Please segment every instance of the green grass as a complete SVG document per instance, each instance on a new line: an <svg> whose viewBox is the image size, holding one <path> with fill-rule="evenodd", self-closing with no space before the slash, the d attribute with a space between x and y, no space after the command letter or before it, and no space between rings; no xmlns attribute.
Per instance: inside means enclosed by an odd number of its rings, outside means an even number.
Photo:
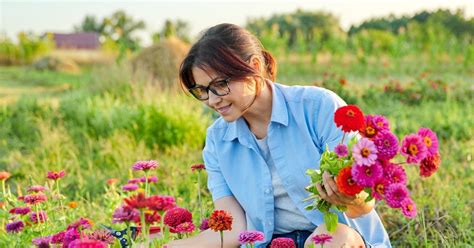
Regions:
<svg viewBox="0 0 474 248"><path fill-rule="evenodd" d="M197 224L198 213L196 185L197 175L190 170L190 164L201 162L201 152L206 128L210 122L209 114L194 99L138 83L129 84L128 72L119 68L104 68L73 75L50 72L37 72L14 67L0 69L0 89L21 88L25 90L6 103L0 105L0 170L11 171L13 175L7 185L15 192L30 185L30 180L35 184L44 184L46 171L64 169L68 174L61 184L68 201L80 201L79 209L67 211L67 220L71 221L78 216L86 216L98 223L111 223L111 215L121 196L114 195L104 186L108 178L119 178L122 185L128 178L142 176L129 170L136 160L155 159L161 163L156 173L160 182L152 187L153 193L175 195L178 205L191 209ZM409 186L418 207L418 216L411 220L405 219L400 212L389 209L383 204L377 207L395 247L464 247L474 244L473 207L474 169L472 160L474 125L472 69L454 63L447 65L429 63L396 61L387 66L376 64L330 64L291 63L284 60L279 65L279 82L286 84L319 84L334 90L349 102L357 104L367 113L382 114L388 117L398 137L417 131L422 125L430 128L439 134L443 163L437 174L427 179L419 179L416 168L407 168L410 179ZM384 86L391 84L396 79L407 90L403 93L384 92ZM447 92L430 89L429 80L441 80L447 87ZM205 189L204 197L207 212L213 210L209 192ZM23 235L23 244L30 244L28 238L39 236L36 230ZM14 242L15 237L0 234L0 242ZM72 85L67 90L53 91L62 84ZM344 87L338 83L341 78L347 79L347 83ZM38 86L44 87L45 92L35 92ZM3 221L7 219L7 213L1 209ZM58 224L54 232L65 227ZM416 93L421 98L409 98ZM419 79L424 72L426 79Z"/></svg>

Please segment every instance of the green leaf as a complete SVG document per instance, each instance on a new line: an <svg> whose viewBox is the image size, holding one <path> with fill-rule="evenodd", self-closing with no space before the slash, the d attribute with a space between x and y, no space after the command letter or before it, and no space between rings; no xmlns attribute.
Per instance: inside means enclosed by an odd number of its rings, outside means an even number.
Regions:
<svg viewBox="0 0 474 248"><path fill-rule="evenodd" d="M333 232L335 231L337 226L338 220L338 216L337 214L330 212L326 212L328 213L324 213L324 222L328 231L332 233Z"/></svg>

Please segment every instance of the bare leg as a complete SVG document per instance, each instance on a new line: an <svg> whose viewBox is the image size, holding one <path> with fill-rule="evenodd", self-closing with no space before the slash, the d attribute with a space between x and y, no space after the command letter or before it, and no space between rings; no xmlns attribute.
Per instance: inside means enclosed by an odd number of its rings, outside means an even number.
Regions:
<svg viewBox="0 0 474 248"><path fill-rule="evenodd" d="M334 233L329 233L327 230L325 225L323 224L317 227L314 231L308 238L305 243L305 248L309 247L312 242L311 237L318 234L323 234L323 233L331 235L333 237L331 242L324 244L324 248L338 247L336 248L345 247L350 248L355 247L353 248L365 247L364 241L358 232L344 224L339 223Z"/></svg>

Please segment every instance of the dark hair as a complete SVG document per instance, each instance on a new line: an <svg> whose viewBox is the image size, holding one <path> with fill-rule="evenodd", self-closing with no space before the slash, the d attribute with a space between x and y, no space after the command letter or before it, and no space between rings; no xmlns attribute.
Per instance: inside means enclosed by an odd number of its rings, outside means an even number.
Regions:
<svg viewBox="0 0 474 248"><path fill-rule="evenodd" d="M212 70L225 76L230 77L242 78L249 76L260 76L256 70L247 63L248 59L253 55L262 56L266 73L262 76L273 81L276 79L276 63L273 57L269 52L264 50L262 45L258 39L247 30L237 25L224 23L212 27L206 30L199 40L193 45L180 66L179 74L181 85L189 89L195 85L195 81L192 72L193 67L197 67L205 71Z"/></svg>

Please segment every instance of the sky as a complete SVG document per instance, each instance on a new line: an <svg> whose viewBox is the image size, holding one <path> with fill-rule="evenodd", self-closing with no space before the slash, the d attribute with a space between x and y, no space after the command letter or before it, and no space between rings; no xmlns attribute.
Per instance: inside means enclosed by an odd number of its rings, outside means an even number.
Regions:
<svg viewBox="0 0 474 248"><path fill-rule="evenodd" d="M72 32L75 25L79 25L86 15L95 15L99 21L106 16L110 16L113 12L120 9L137 19L143 20L147 25L146 29L137 34L142 40L144 45L151 43L151 33L159 31L162 27L166 19L175 20L179 19L189 22L192 36L197 35L201 30L222 22L228 22L240 25L245 25L247 18L268 17L273 14L294 12L298 8L310 11L324 11L332 13L338 17L343 28L347 30L352 25L356 25L370 18L387 16L389 14L395 14L396 16L413 14L422 10L434 10L440 8L445 8L453 10L463 9L468 17L474 17L474 0L431 0L427 1L401 0L295 0L254 0L202 0L198 1L182 0L129 1L107 0L98 1L84 0L80 1L76 0L48 1L44 0L24 1L0 0L0 33L14 40L19 31L31 31L38 34L46 32Z"/></svg>

